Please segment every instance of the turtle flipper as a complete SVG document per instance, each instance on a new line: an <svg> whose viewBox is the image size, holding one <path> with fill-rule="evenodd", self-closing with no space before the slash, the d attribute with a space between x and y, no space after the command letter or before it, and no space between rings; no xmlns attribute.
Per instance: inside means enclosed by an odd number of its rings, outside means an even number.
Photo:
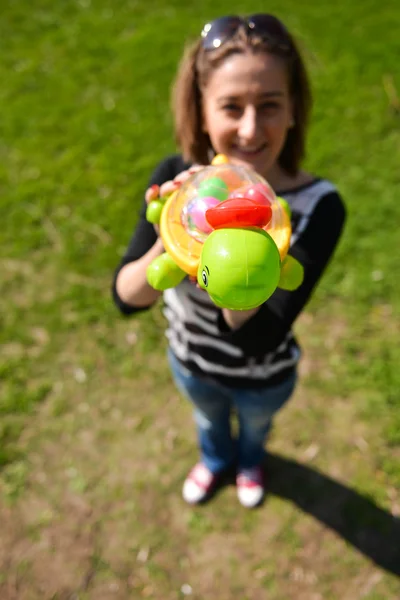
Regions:
<svg viewBox="0 0 400 600"><path fill-rule="evenodd" d="M303 281L304 275L304 269L300 262L293 257L288 254L283 261L281 267L281 273L279 282L278 287L285 290L292 291L296 289L300 286Z"/></svg>
<svg viewBox="0 0 400 600"><path fill-rule="evenodd" d="M290 206L288 202L283 198L279 196L277 196L277 199L280 203L282 207L285 211L290 219L291 219L292 211Z"/></svg>
<svg viewBox="0 0 400 600"><path fill-rule="evenodd" d="M151 223L157 225L160 223L161 213L165 204L166 198L157 198L157 199L150 201L147 206L146 213L146 219Z"/></svg>
<svg viewBox="0 0 400 600"><path fill-rule="evenodd" d="M146 271L147 281L153 288L159 291L163 291L169 288L172 288L179 284L184 278L186 274L173 260L168 253L164 253L151 262Z"/></svg>

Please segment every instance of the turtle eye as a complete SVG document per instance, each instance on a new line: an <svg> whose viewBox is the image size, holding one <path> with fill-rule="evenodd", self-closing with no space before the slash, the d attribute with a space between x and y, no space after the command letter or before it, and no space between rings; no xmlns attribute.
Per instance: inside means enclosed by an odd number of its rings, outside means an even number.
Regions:
<svg viewBox="0 0 400 600"><path fill-rule="evenodd" d="M203 283L205 286L206 288L208 285L208 275L206 270L204 269L203 268L202 275L202 279Z"/></svg>

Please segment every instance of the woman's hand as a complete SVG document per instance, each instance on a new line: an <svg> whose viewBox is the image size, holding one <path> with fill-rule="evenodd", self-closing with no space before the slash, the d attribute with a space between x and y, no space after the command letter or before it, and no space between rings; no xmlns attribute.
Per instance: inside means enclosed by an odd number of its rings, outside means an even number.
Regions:
<svg viewBox="0 0 400 600"><path fill-rule="evenodd" d="M160 186L154 184L147 189L145 194L145 198L147 205L151 202L160 198L165 198L169 196L174 192L192 175L203 168L202 166L198 165L193 165L190 169L183 171L176 176L173 180L169 180L165 182ZM157 234L159 237L159 225L155 224L154 223L154 227Z"/></svg>
<svg viewBox="0 0 400 600"><path fill-rule="evenodd" d="M183 171L176 176L173 180L169 180L165 182L159 187L156 183L148 188L145 195L146 202L148 203L152 200L162 197L166 197L170 195L177 190L180 186L184 182L192 175L200 170L205 167L199 165L194 165L187 170Z"/></svg>
<svg viewBox="0 0 400 600"><path fill-rule="evenodd" d="M200 165L194 165L186 170L180 173L172 180L166 182L162 184L159 190L160 197L169 196L174 192L192 175L200 170L205 167Z"/></svg>

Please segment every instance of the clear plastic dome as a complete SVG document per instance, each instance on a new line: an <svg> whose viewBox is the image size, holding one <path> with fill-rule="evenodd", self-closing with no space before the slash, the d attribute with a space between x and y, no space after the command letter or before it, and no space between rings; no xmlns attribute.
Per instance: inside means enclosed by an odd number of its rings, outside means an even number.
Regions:
<svg viewBox="0 0 400 600"><path fill-rule="evenodd" d="M200 242L204 241L212 230L205 217L206 210L229 198L248 198L260 203L265 203L270 205L272 209L272 219L265 229L279 227L283 221L281 205L272 189L266 181L254 171L247 167L230 164L222 164L204 168L190 177L180 188L173 201L172 213L177 214L176 210L180 211L181 224L188 234Z"/></svg>

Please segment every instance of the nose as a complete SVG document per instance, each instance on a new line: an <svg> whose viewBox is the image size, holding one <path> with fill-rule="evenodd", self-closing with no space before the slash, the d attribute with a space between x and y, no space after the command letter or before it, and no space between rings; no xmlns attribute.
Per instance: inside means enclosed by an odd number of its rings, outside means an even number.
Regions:
<svg viewBox="0 0 400 600"><path fill-rule="evenodd" d="M257 113L256 108L250 105L245 107L239 123L238 132L240 138L245 141L250 141L254 139L257 135Z"/></svg>

